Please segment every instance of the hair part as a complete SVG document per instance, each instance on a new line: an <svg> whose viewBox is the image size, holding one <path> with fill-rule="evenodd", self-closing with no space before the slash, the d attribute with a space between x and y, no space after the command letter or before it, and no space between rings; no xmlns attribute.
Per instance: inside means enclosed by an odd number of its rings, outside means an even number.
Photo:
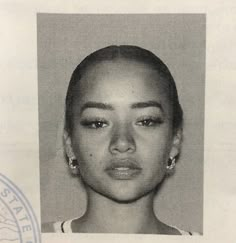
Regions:
<svg viewBox="0 0 236 243"><path fill-rule="evenodd" d="M158 72L158 73L167 83L168 88L169 92L169 99L171 103L173 110L173 122L172 120L173 131L174 135L178 129L182 129L183 121L183 112L181 106L179 102L178 95L176 87L175 82L168 68L156 55L149 51L145 49L141 48L137 46L128 45L124 45L118 46L113 45L98 50L92 53L85 58L75 69L72 74L68 88L66 97L65 110L65 130L70 136L73 130L73 113L72 108L76 94L75 93L75 88L89 67L90 67L94 64L99 63L103 61L108 61L122 59L130 60L143 63L148 65Z"/></svg>

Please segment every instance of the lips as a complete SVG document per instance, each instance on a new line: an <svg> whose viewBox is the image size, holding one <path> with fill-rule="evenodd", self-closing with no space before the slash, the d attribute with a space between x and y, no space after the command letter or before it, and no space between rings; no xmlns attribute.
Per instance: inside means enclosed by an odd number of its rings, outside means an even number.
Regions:
<svg viewBox="0 0 236 243"><path fill-rule="evenodd" d="M140 174L142 169L138 165L136 161L132 159L124 159L120 160L111 160L108 167L105 170L110 177L114 179L121 180L129 180L134 178Z"/></svg>

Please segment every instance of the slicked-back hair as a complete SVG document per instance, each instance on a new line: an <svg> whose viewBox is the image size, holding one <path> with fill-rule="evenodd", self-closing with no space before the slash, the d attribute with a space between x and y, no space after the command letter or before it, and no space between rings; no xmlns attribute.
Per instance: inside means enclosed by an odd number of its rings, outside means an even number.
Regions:
<svg viewBox="0 0 236 243"><path fill-rule="evenodd" d="M70 136L73 131L73 109L72 109L76 95L75 88L78 84L87 70L94 65L103 61L113 61L121 59L139 62L145 64L149 66L153 69L157 71L161 78L166 81L166 87L168 87L168 94L169 98L173 111L173 119L172 124L174 134L178 129L182 128L183 118L183 112L181 106L179 102L178 95L175 82L167 66L156 55L151 52L147 50L137 46L127 45L123 45L117 46L113 45L98 50L92 53L85 58L75 69L72 74L68 88L66 97L65 108L65 129Z"/></svg>

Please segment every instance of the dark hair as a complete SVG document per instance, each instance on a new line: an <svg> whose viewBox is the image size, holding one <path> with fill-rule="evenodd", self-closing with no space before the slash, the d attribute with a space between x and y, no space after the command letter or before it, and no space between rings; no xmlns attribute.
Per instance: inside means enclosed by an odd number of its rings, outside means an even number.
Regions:
<svg viewBox="0 0 236 243"><path fill-rule="evenodd" d="M153 68L158 72L160 76L166 80L169 92L169 96L171 104L173 108L173 130L175 133L177 129L182 127L183 118L183 114L181 106L179 102L177 91L176 87L175 82L169 70L165 64L155 55L151 52L145 49L135 46L128 45L114 46L113 45L98 50L92 53L85 58L75 69L72 74L68 88L66 97L65 112L65 129L70 136L73 129L73 122L72 124L73 113L72 108L74 100L75 95L75 86L76 86L86 70L94 64L104 61L115 60L120 58L130 60L136 61L150 65Z"/></svg>

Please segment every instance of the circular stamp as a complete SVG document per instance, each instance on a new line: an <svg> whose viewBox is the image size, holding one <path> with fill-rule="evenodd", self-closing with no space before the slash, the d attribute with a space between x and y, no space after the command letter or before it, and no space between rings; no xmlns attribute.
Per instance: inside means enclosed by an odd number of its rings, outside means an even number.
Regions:
<svg viewBox="0 0 236 243"><path fill-rule="evenodd" d="M0 243L7 243L11 242L18 243L40 243L41 241L39 226L36 218L32 208L29 202L19 188L11 181L5 176L0 173Z"/></svg>

